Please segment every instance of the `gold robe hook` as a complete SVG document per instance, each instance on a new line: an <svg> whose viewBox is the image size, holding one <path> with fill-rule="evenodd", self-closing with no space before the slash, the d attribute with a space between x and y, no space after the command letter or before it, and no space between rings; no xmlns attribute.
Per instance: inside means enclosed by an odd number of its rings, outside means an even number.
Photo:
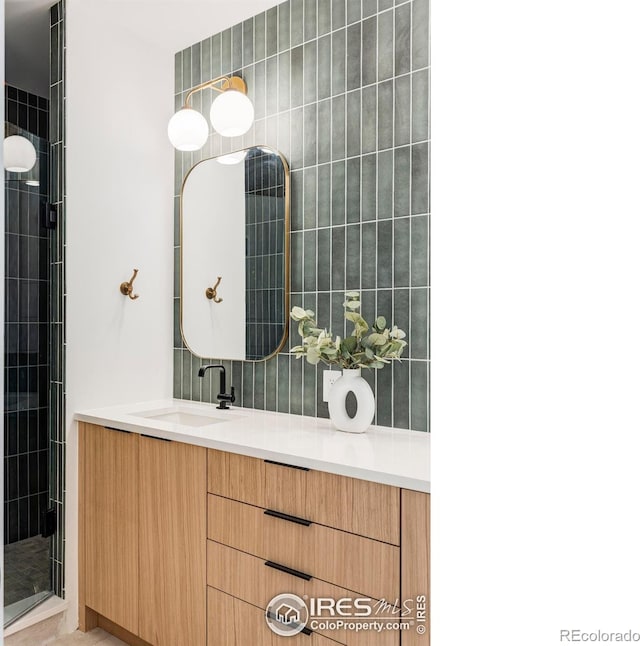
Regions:
<svg viewBox="0 0 640 646"><path fill-rule="evenodd" d="M133 294L133 283L138 273L138 269L133 269L133 274L130 280L126 282L121 283L120 287L120 291L123 295L128 296L132 300L138 299L139 295L137 294Z"/></svg>
<svg viewBox="0 0 640 646"><path fill-rule="evenodd" d="M216 303L220 303L223 299L217 296L217 289L220 284L222 277L218 275L215 285L206 289L205 294L207 299L212 300Z"/></svg>

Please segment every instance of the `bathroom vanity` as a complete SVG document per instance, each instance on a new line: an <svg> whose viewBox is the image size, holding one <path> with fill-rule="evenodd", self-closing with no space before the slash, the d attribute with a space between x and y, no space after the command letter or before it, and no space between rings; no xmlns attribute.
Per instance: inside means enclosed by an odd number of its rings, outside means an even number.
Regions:
<svg viewBox="0 0 640 646"><path fill-rule="evenodd" d="M80 621L82 631L101 626L132 644L160 646L235 646L285 644L409 646L428 643L429 537L429 434L376 427L357 437L333 430L328 420L237 408L218 412L213 406L170 400L78 413L80 464ZM344 617L345 622L402 622L403 601L409 627L355 631L322 626L291 636L278 636L265 623L265 609L274 596L287 592L305 599L368 599L372 617Z"/></svg>

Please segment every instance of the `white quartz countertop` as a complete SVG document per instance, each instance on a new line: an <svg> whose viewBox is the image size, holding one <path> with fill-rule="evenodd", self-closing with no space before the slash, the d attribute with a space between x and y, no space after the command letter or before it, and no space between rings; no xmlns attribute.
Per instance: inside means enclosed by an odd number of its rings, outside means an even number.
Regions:
<svg viewBox="0 0 640 646"><path fill-rule="evenodd" d="M242 408L233 406L227 411L216 410L215 405L182 400L166 399L75 412L75 420L157 437L288 464L430 493L430 434L378 426L372 426L363 434L346 433L333 429L328 419ZM141 415L175 411L177 408L182 415L211 416L212 424L192 426L165 419L152 419Z"/></svg>

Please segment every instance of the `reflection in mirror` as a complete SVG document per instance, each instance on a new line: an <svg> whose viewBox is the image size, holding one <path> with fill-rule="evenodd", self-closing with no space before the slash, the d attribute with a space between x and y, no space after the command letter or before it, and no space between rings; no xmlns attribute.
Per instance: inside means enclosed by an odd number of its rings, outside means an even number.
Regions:
<svg viewBox="0 0 640 646"><path fill-rule="evenodd" d="M238 360L262 360L276 353L284 344L288 330L289 286L289 173L286 161L277 151L264 147L254 147L205 160L195 165L185 177L181 198L181 328L184 341L193 354L201 357Z"/></svg>

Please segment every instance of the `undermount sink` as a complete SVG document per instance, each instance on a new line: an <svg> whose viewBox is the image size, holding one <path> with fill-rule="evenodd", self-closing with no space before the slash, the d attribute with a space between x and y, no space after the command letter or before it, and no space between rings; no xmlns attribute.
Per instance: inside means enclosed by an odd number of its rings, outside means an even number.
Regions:
<svg viewBox="0 0 640 646"><path fill-rule="evenodd" d="M208 413L195 412L191 410L176 407L174 408L168 408L136 413L135 416L150 419L178 424L186 426L199 427L223 422L227 422L232 419L228 416L209 415Z"/></svg>

